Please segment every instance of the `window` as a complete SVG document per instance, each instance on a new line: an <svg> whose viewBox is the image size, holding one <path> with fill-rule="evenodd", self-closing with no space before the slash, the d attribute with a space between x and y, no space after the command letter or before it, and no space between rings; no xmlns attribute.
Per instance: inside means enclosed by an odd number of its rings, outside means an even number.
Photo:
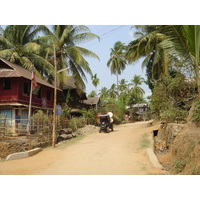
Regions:
<svg viewBox="0 0 200 200"><path fill-rule="evenodd" d="M11 79L9 78L5 78L3 84L3 89L6 90L10 90L11 88Z"/></svg>
<svg viewBox="0 0 200 200"><path fill-rule="evenodd" d="M30 91L29 93L29 83L28 82L24 82L23 94L28 95L29 95Z"/></svg>
<svg viewBox="0 0 200 200"><path fill-rule="evenodd" d="M51 100L51 94L50 90L47 90L47 100Z"/></svg>
<svg viewBox="0 0 200 200"><path fill-rule="evenodd" d="M28 110L22 110L21 122L23 125L27 125L28 121Z"/></svg>
<svg viewBox="0 0 200 200"><path fill-rule="evenodd" d="M1 118L5 118L5 125L7 126L11 126L12 124L12 110L8 109L3 109L1 110L0 111L0 124L3 123L3 119Z"/></svg>

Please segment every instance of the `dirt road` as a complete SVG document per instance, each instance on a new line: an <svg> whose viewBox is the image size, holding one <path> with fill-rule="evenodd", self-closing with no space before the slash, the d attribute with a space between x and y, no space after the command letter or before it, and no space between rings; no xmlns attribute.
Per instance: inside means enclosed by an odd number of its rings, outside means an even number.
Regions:
<svg viewBox="0 0 200 200"><path fill-rule="evenodd" d="M0 174L25 175L133 175L160 174L164 173L160 169L154 168L141 145L142 136L147 133L150 134L155 127L146 127L148 122L139 122L135 123L126 124L114 127L114 131L108 134L104 133L94 133L77 140L77 141L69 144L68 141L63 144L59 144L55 149L48 148L34 156L23 159L0 162Z"/></svg>

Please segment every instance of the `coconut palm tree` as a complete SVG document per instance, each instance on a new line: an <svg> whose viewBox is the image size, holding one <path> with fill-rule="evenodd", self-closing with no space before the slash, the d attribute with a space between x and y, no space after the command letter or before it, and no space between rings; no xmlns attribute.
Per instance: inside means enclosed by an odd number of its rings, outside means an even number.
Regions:
<svg viewBox="0 0 200 200"><path fill-rule="evenodd" d="M126 53L126 57L129 63L133 63L134 62L140 58L145 57L145 58L142 64L142 68L146 67L151 68L152 73L155 77L159 77L162 75L160 74L168 75L168 70L170 63L170 56L167 50L167 46L163 46L163 41L170 43L172 43L167 37L167 36L163 34L158 31L159 26L156 26L149 25L145 26L135 26L139 31L135 33L135 36L139 38L129 43L128 48Z"/></svg>
<svg viewBox="0 0 200 200"><path fill-rule="evenodd" d="M182 58L184 58L185 62L189 62L192 68L191 70L193 71L196 79L196 83L198 88L199 99L200 97L200 87L199 74L200 56L199 51L200 53L200 25L170 25L166 26L162 25L164 26L160 26L159 31L165 34L173 43L167 44L169 43L165 42L165 45L169 47L167 48L174 49L178 52L178 56Z"/></svg>
<svg viewBox="0 0 200 200"><path fill-rule="evenodd" d="M95 87L95 92L97 95L97 85L99 85L100 81L100 80L97 76L97 74L94 74L92 77L92 83Z"/></svg>
<svg viewBox="0 0 200 200"><path fill-rule="evenodd" d="M108 97L108 89L106 87L102 87L99 94L101 99L104 99Z"/></svg>
<svg viewBox="0 0 200 200"><path fill-rule="evenodd" d="M144 81L144 78L139 75L134 75L133 79L131 81L130 85L132 86L131 91L131 93L135 93L138 98L143 96L145 92L140 86Z"/></svg>
<svg viewBox="0 0 200 200"><path fill-rule="evenodd" d="M118 75L120 75L125 68L127 63L126 59L125 58L125 51L126 47L125 47L124 43L123 43L119 41L115 43L113 48L111 48L110 58L107 63L107 66L110 67L111 74L115 74L117 77L117 91L118 89Z"/></svg>
<svg viewBox="0 0 200 200"><path fill-rule="evenodd" d="M124 92L124 91L128 90L128 85L126 80L125 79L121 79L119 82L118 89L120 92Z"/></svg>
<svg viewBox="0 0 200 200"><path fill-rule="evenodd" d="M116 84L112 84L110 89L108 90L108 94L110 98L116 99L118 96L118 92L116 86Z"/></svg>
<svg viewBox="0 0 200 200"><path fill-rule="evenodd" d="M93 89L88 96L89 97L96 97L97 95L95 91Z"/></svg>
<svg viewBox="0 0 200 200"><path fill-rule="evenodd" d="M177 66L179 61L187 63L187 65L191 66L191 71L195 74L196 82L198 87L199 99L200 97L200 92L199 69L199 62L200 40L200 25L161 25L157 26L137 26L137 28L142 31L136 34L141 36L130 43L129 43L127 52L126 57L130 63L133 62L142 57L145 56L145 59L143 63L143 67L151 67L154 72L153 74L157 73L157 78L159 78L161 74L167 75L169 66Z"/></svg>
<svg viewBox="0 0 200 200"><path fill-rule="evenodd" d="M56 46L56 55L58 63L58 70L61 70L67 67L68 68L68 72L72 74L75 78L78 85L84 89L85 85L84 81L87 81L85 73L87 73L92 76L92 73L88 63L85 58L85 56L91 57L99 59L97 55L93 52L87 49L81 47L76 45L78 44L95 39L99 39L98 36L90 32L89 28L85 26L65 25L53 25L51 30L47 28L44 36L37 38L38 43L44 42L50 47L46 49L46 58L51 57L52 53L52 47L54 43ZM60 85L62 85L67 75L66 71L64 71L59 74Z"/></svg>
<svg viewBox="0 0 200 200"><path fill-rule="evenodd" d="M35 66L37 75L43 75L42 73L44 70L49 72L53 71L53 65L52 65L41 56L40 55L40 54L42 50L42 46L33 41L38 35L40 33L45 29L45 26L39 25L38 26L34 25L10 25L5 28L0 35L0 56L12 62L20 65L25 68L29 70L32 70L33 63Z"/></svg>

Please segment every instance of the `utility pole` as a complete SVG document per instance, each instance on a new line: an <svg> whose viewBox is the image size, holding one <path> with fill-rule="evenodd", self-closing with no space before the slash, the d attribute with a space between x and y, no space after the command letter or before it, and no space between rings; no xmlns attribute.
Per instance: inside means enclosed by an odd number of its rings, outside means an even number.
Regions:
<svg viewBox="0 0 200 200"><path fill-rule="evenodd" d="M57 68L56 57L56 53L55 44L53 45L54 53L54 101L53 116L53 126L52 141L52 147L55 147L56 131L57 120L56 113L57 96Z"/></svg>

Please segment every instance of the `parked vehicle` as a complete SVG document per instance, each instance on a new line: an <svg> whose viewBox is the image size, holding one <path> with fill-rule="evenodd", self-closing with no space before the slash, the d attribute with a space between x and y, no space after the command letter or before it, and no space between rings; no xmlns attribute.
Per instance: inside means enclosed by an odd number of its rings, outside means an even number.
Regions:
<svg viewBox="0 0 200 200"><path fill-rule="evenodd" d="M100 124L99 133L101 133L103 131L107 133L110 133L108 132L113 131L113 123L112 123L109 115L107 114L103 114L98 116L100 119Z"/></svg>

